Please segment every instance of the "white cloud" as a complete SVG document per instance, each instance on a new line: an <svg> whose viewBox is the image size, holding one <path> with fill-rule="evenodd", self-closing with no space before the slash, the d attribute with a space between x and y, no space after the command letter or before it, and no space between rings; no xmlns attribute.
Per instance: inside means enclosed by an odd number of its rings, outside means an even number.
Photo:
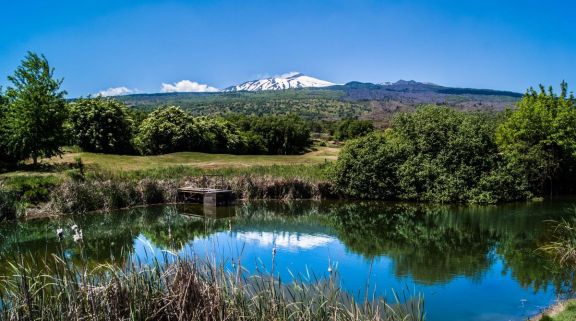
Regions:
<svg viewBox="0 0 576 321"><path fill-rule="evenodd" d="M283 248L290 251L297 249L302 249L307 250L323 246L336 241L335 238L327 235L317 234L306 234L287 232L249 232L241 232L237 234L237 238L247 243L257 244L263 247L273 247L274 243L278 248Z"/></svg>
<svg viewBox="0 0 576 321"><path fill-rule="evenodd" d="M201 84L188 80L183 80L173 84L162 83L161 92L165 93L176 92L216 92L220 90L216 88L209 86L205 84Z"/></svg>
<svg viewBox="0 0 576 321"><path fill-rule="evenodd" d="M117 87L109 88L105 90L103 90L95 94L95 96L103 96L103 97L127 95L139 93L141 92L137 89L130 89L126 87L122 86L123 87Z"/></svg>

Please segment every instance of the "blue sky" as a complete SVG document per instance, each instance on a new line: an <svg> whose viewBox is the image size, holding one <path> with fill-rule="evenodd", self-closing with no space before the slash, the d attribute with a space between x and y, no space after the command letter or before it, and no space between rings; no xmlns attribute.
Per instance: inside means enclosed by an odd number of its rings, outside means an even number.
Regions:
<svg viewBox="0 0 576 321"><path fill-rule="evenodd" d="M299 71L308 75L338 83L351 81L382 82L402 79L436 83L451 86L500 89L524 92L527 87L539 84L556 85L563 80L576 87L576 1L493 0L473 1L426 0L416 1L386 0L263 0L175 1L85 0L31 1L5 1L0 11L0 85L7 86L6 76L12 73L28 50L45 54L56 70L57 75L65 78L64 87L71 97L91 94L110 88L122 87L143 92L161 92L163 82L174 90L184 89L201 91L224 87L260 77ZM188 79L179 86L173 84Z"/></svg>

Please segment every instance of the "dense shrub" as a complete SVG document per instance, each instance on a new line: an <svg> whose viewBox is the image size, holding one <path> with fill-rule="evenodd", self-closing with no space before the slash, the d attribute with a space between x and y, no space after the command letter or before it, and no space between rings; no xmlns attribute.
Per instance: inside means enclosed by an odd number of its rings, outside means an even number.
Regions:
<svg viewBox="0 0 576 321"><path fill-rule="evenodd" d="M14 176L5 180L5 185L6 189L12 192L22 201L34 204L37 204L48 201L51 189L58 184L58 179L53 176L39 176Z"/></svg>
<svg viewBox="0 0 576 321"><path fill-rule="evenodd" d="M6 190L0 187L0 221L12 219L15 219L17 215L17 208L18 202L16 193Z"/></svg>
<svg viewBox="0 0 576 321"><path fill-rule="evenodd" d="M177 107L165 107L152 112L142 123L135 138L135 145L142 154L160 154L183 151L193 151L219 153L244 153L249 147L245 138L232 123L224 119L217 118L195 117Z"/></svg>
<svg viewBox="0 0 576 321"><path fill-rule="evenodd" d="M135 145L142 154L159 154L183 151L190 151L195 149L201 139L192 116L178 107L165 107L152 112L142 123L135 138Z"/></svg>
<svg viewBox="0 0 576 321"><path fill-rule="evenodd" d="M262 139L252 140L248 144L253 150L262 143L265 149L261 152L268 154L283 155L300 154L311 146L310 133L310 127L306 122L296 115L276 116L244 116L236 115L228 119L238 126L241 131L248 133L249 137L254 138L258 136Z"/></svg>
<svg viewBox="0 0 576 321"><path fill-rule="evenodd" d="M509 170L508 164L500 155L494 140L494 132L498 123L495 117L487 114L458 112L445 107L425 106L413 113L399 114L393 120L390 129L383 133L375 133L347 144L341 153L334 169L335 183L342 192L355 197L381 199L398 199L437 202L494 202L528 198L527 185L522 175Z"/></svg>
<svg viewBox="0 0 576 321"><path fill-rule="evenodd" d="M216 153L249 154L297 154L302 152L310 146L310 131L306 123L298 117L292 116L249 117L239 116L225 119L221 118L195 117L177 107L165 107L152 112L142 123L135 138L135 145L142 154L161 154L182 151L194 151Z"/></svg>
<svg viewBox="0 0 576 321"><path fill-rule="evenodd" d="M374 126L371 121L350 119L346 119L336 123L334 132L333 134L335 139L340 140L346 140L361 137L366 135L374 131Z"/></svg>
<svg viewBox="0 0 576 321"><path fill-rule="evenodd" d="M95 98L78 99L69 105L70 114L69 119L72 141L86 151L106 153L127 153L131 152L132 126L132 120L128 110L124 104L115 100L99 97Z"/></svg>
<svg viewBox="0 0 576 321"><path fill-rule="evenodd" d="M576 178L576 102L573 95L568 95L566 83L561 83L561 95L555 95L551 88L547 92L542 85L539 93L531 88L518 104L516 109L512 112L508 112L508 117L499 127L496 133L496 139L501 151L510 162L527 177L530 185L530 190L537 194L564 192L574 189L574 182Z"/></svg>

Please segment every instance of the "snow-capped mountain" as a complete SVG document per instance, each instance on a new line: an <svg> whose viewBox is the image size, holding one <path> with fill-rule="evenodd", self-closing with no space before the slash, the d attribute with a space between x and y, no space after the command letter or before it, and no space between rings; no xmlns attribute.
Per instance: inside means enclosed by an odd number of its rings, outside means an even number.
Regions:
<svg viewBox="0 0 576 321"><path fill-rule="evenodd" d="M335 85L333 83L307 76L300 73L289 73L289 74L263 79L244 82L244 83L226 88L222 91L228 92L239 91L250 91L273 90L281 90L294 88L317 87L325 87Z"/></svg>

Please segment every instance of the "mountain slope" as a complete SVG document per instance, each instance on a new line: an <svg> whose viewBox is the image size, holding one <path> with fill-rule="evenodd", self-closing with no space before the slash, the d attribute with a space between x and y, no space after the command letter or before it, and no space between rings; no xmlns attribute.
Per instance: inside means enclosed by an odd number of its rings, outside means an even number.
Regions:
<svg viewBox="0 0 576 321"><path fill-rule="evenodd" d="M219 115L233 113L256 115L293 113L310 120L335 120L343 118L355 118L372 119L384 124L397 112L410 111L423 104L436 104L450 106L459 110L481 111L498 111L515 105L523 94L513 92L482 89L443 87L439 85L412 81L399 81L394 83L380 84L353 82L342 85L338 85L280 90L237 91L212 93L189 93L143 94L115 97L133 108L149 110L165 105L175 105L183 107L196 115Z"/></svg>
<svg viewBox="0 0 576 321"><path fill-rule="evenodd" d="M248 81L238 85L229 87L223 90L224 92L247 91L278 90L303 88L316 87L325 87L334 85L333 83L308 76L298 73L290 73L282 76L250 81Z"/></svg>

